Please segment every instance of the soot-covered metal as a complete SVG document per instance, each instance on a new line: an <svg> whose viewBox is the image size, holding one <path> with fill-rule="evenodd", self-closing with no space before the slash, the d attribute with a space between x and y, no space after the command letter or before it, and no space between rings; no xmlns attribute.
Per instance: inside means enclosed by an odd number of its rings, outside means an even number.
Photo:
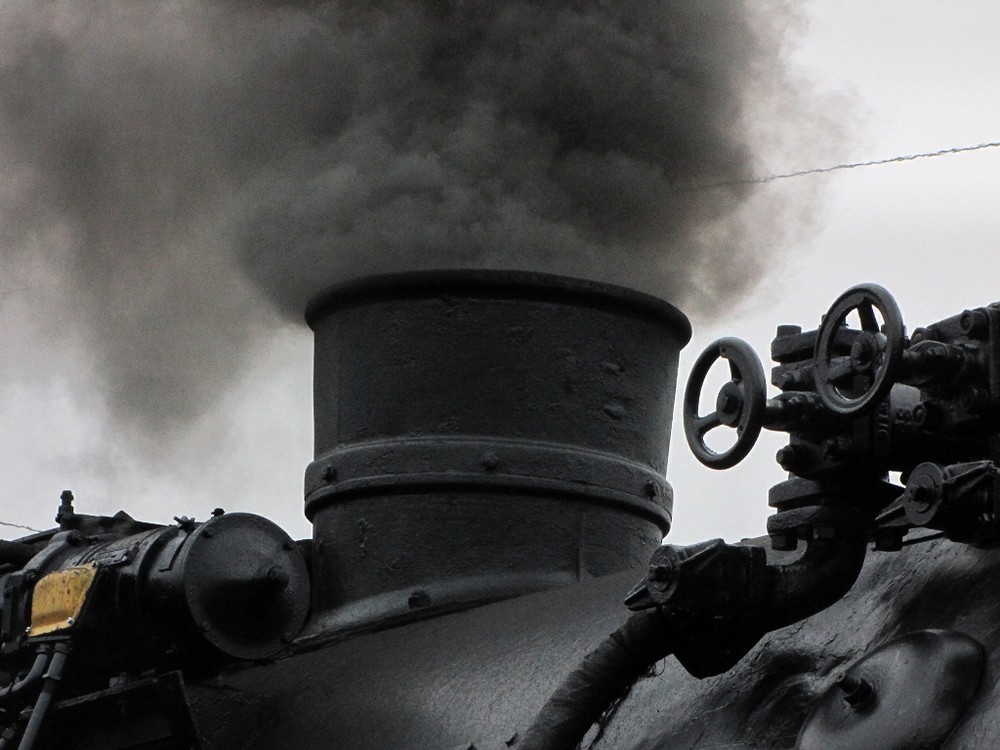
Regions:
<svg viewBox="0 0 1000 750"><path fill-rule="evenodd" d="M977 307L907 333L889 292L872 284L852 288L835 301L816 331L783 324L772 345L771 399L757 354L736 338L710 345L694 365L683 400L686 438L698 459L715 468L731 467L748 455L761 429L787 432L790 441L776 456L790 478L771 489L768 537L731 546L718 539L684 547L659 545L670 524L673 497L665 478L678 355L691 333L685 317L666 302L617 287L545 275L496 271L404 273L355 281L317 296L306 315L316 335L315 458L305 472L305 511L315 527L312 539L294 541L266 518L218 510L204 522L180 516L170 527L79 513L71 492L63 493L54 529L0 545L0 748L201 748L208 750L299 748L536 750L568 748L986 748L1000 743L999 620L994 580L1000 567L1000 306ZM708 372L722 359L730 376L706 414L699 409ZM705 443L712 430L732 430L734 443L720 452Z"/></svg>
<svg viewBox="0 0 1000 750"><path fill-rule="evenodd" d="M505 598L633 568L645 562L669 529L673 495L665 477L678 355L691 333L684 315L665 302L620 288L545 275L480 271L403 274L364 280L330 290L312 301L306 316L316 335L315 390L316 459L306 470L306 514L314 523L314 608L312 633L375 625L385 620Z"/></svg>

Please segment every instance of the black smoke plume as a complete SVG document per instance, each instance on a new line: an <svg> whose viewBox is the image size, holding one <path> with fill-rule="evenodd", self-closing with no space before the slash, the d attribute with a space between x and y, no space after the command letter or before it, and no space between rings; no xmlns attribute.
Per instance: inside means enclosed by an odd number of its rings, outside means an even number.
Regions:
<svg viewBox="0 0 1000 750"><path fill-rule="evenodd" d="M375 272L430 267L494 267L541 270L620 283L663 296L695 316L729 309L752 288L801 208L778 202L767 187L747 185L702 191L698 186L748 177L761 170L761 154L793 151L807 136L813 144L825 137L782 56L799 19L782 3L627 0L382 0L292 4L258 2L10 0L0 10L0 240L3 245L0 311L54 348L77 355L76 368L101 382L115 421L157 431L192 421L241 373L260 333L288 319L298 320L308 296L338 280Z"/></svg>

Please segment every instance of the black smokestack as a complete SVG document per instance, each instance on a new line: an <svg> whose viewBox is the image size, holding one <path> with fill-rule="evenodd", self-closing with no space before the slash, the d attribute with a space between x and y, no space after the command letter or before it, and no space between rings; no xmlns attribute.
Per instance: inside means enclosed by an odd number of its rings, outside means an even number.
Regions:
<svg viewBox="0 0 1000 750"><path fill-rule="evenodd" d="M327 290L311 300L306 317L315 334L315 459L305 471L305 510L313 525L313 630L344 629L527 593L634 568L645 563L671 526L672 492L665 479L679 351L690 337L690 324L677 309L659 299L619 287L538 273L453 270L398 273L356 280Z"/></svg>
<svg viewBox="0 0 1000 750"><path fill-rule="evenodd" d="M298 319L307 297L332 283L375 272L450 267L505 268L559 273L630 286L669 299L695 316L729 308L752 286L790 222L788 210L754 185L695 191L692 187L754 174L759 132L766 130L772 146L790 149L786 126L772 118L762 127L761 111L780 109L782 121L816 140L811 120L780 59L794 13L780 4L630 0L463 2L396 0L291 4L179 2L6 2L0 12L0 239L4 247L0 268L9 289L36 289L19 303L20 314L67 346L88 354L119 421L158 428L183 424L202 412L243 368L253 338L283 317ZM764 221L747 218L751 206Z"/></svg>

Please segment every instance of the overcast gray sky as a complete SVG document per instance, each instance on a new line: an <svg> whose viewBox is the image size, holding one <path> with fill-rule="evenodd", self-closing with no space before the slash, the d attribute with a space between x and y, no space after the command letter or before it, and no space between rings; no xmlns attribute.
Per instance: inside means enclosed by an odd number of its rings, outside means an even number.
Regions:
<svg viewBox="0 0 1000 750"><path fill-rule="evenodd" d="M298 537L310 534L301 510L302 471L311 458L311 339L305 327L285 325L269 339L252 341L258 361L248 376L179 438L162 448L168 462L144 462L102 416L102 397L75 386L90 381L94 367L85 355L57 342L36 342L19 326L34 288L0 287L0 355L8 382L0 392L0 521L40 528L49 526L63 487L76 491L80 512L112 513L121 508L147 520L165 522L180 514L204 518L215 506L263 513ZM746 338L764 356L777 323L796 323L812 328L840 292L861 280L881 283L896 295L909 329L1000 298L1000 215L1000 148L964 154L778 181L767 190L809 192L816 197L815 225L728 320L705 325L695 321L695 336L681 359L681 390L692 362L708 342L724 334ZM834 150L848 161L865 161L1000 140L1000 47L995 42L1000 6L991 2L816 0L802 3L807 21L794 60L838 110L850 112L844 143ZM682 543L719 535L731 540L764 533L767 488L784 477L772 458L782 439L765 435L749 458L733 470L717 474L695 463L676 427L668 476L676 490L674 540ZM765 173L829 166L829 158L796 155L795 165L776 158ZM9 539L23 532L6 526L0 532ZM817 143L817 154L830 154L827 144Z"/></svg>

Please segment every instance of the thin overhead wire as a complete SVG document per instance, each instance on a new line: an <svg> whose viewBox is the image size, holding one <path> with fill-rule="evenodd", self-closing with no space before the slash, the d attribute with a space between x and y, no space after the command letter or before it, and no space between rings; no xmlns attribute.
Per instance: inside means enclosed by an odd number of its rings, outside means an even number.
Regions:
<svg viewBox="0 0 1000 750"><path fill-rule="evenodd" d="M28 526L19 524L2 521L0 521L0 526L21 529L37 533L41 533L41 530Z"/></svg>
<svg viewBox="0 0 1000 750"><path fill-rule="evenodd" d="M922 159L933 158L1000 147L1000 141L995 141L966 146L948 148L930 152L901 155L883 159L839 164L826 167L822 167L764 176L722 181L689 187L687 190L704 190L725 187L761 184L804 176L874 166L913 161Z"/></svg>

